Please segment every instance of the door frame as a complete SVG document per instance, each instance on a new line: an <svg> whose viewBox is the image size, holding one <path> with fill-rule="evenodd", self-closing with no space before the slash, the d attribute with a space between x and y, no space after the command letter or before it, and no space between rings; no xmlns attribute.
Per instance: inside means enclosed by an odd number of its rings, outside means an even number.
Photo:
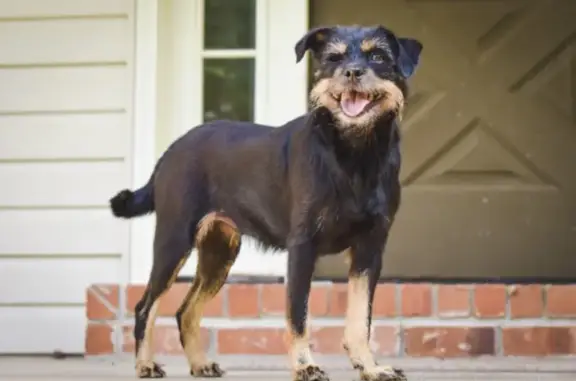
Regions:
<svg viewBox="0 0 576 381"><path fill-rule="evenodd" d="M257 0L257 48L255 112L255 120L260 123L279 125L307 111L307 84L308 74L307 59L296 65L294 54L294 44L308 30L308 0ZM157 158L158 108L163 100L159 95L158 74L161 45L166 42L159 38L159 32L166 21L159 17L159 0L136 0L136 43L135 70L134 129L132 187L140 187L148 180ZM170 64L172 76L167 84L171 100L168 112L171 123L160 128L169 128L170 141L201 122L202 108L202 70L203 0L162 0L162 7L170 3L172 18L168 31L173 53ZM153 215L131 220L130 232L129 281L139 283L147 282L152 263L152 246L155 220ZM247 275L286 275L286 253L266 254L256 249L252 242L247 240L231 273ZM182 275L193 275L197 258L193 254L182 271Z"/></svg>

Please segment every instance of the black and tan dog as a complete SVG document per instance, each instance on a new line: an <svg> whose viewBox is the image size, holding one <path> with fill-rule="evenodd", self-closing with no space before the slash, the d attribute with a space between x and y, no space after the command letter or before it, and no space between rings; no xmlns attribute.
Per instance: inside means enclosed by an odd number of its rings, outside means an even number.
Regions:
<svg viewBox="0 0 576 381"><path fill-rule="evenodd" d="M232 121L214 121L194 128L173 143L158 162L148 184L135 191L123 190L110 200L115 216L129 218L156 211L153 267L145 293L136 308L135 338L138 376L144 378L164 377L165 373L154 361L151 346L154 321L159 297L170 287L194 246L199 250L196 277L176 316L182 345L194 376L219 377L224 373L216 363L208 361L201 347L199 332L203 307L222 287L239 251L242 235L254 237L266 248L288 250L287 321L290 353L295 380L328 380L326 374L314 363L309 346L306 320L308 297L317 257L348 250L350 261L347 316L343 346L364 380L404 379L402 371L377 364L369 348L372 303L388 234L400 203L400 140L398 122L401 118L407 91L406 82L416 68L422 48L417 40L397 37L384 26L371 27L324 27L311 30L294 46L298 63L309 49L315 58L315 85L310 95L314 110L279 127Z"/></svg>

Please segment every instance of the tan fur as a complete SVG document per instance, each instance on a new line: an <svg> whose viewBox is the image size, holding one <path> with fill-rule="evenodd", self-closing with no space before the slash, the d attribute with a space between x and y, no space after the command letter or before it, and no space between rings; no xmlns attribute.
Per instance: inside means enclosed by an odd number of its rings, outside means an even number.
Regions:
<svg viewBox="0 0 576 381"><path fill-rule="evenodd" d="M325 50L326 53L331 54L345 54L348 47L347 44L341 41L335 40L337 41L332 41L327 44Z"/></svg>
<svg viewBox="0 0 576 381"><path fill-rule="evenodd" d="M184 344L184 353L192 370L208 363L202 346L200 334L200 324L204 307L207 297L207 293L201 293L202 289L202 280L193 281L198 284L191 287L185 299L190 299L182 315L182 333Z"/></svg>
<svg viewBox="0 0 576 381"><path fill-rule="evenodd" d="M344 338L344 345L347 350L351 363L360 370L362 380L380 380L383 373L393 378L397 375L392 367L388 366L378 366L370 349L368 340L369 286L368 274L351 275L348 282L348 300Z"/></svg>
<svg viewBox="0 0 576 381"><path fill-rule="evenodd" d="M296 372L311 365L315 365L310 347L308 330L307 328L303 336L299 336L292 332L290 321L287 321L288 325L286 341L288 344L292 370Z"/></svg>
<svg viewBox="0 0 576 381"><path fill-rule="evenodd" d="M360 49L364 52L368 52L374 50L375 48L382 47L382 48L386 47L386 42L379 38L375 37L373 38L366 39L361 42Z"/></svg>
<svg viewBox="0 0 576 381"><path fill-rule="evenodd" d="M236 225L232 220L225 216L215 212L213 212L208 214L202 218L198 225L196 237L196 247L199 243L203 242L206 237L213 229L216 223L220 222L219 227L226 236L230 237L230 246L236 245L231 240L237 240L239 236L238 229Z"/></svg>
<svg viewBox="0 0 576 381"><path fill-rule="evenodd" d="M155 321L159 304L159 298L153 304L150 310L146 323L146 327L143 340L140 344L136 361L136 369L137 375L145 375L148 369L154 368L154 364L153 360L154 358L153 337Z"/></svg>
<svg viewBox="0 0 576 381"><path fill-rule="evenodd" d="M363 52L367 52L372 50L376 47L376 43L375 39L371 38L370 39L366 39L362 41L360 48Z"/></svg>
<svg viewBox="0 0 576 381"><path fill-rule="evenodd" d="M162 296L168 291L174 282L180 271L186 262L190 254L188 252L180 261L175 269L166 286L166 291L159 296L153 304L150 310L146 324L146 328L144 333L144 337L140 345L137 355L136 365L137 375L145 375L147 371L147 368L154 368L154 363L153 336L155 328L155 322L157 314L157 310Z"/></svg>
<svg viewBox="0 0 576 381"><path fill-rule="evenodd" d="M344 338L347 349L352 363L360 365L364 368L370 368L375 366L375 362L368 346L368 313L369 303L368 274L354 275L349 278L348 285L348 299Z"/></svg>
<svg viewBox="0 0 576 381"><path fill-rule="evenodd" d="M339 122L339 127L345 129L354 126L356 132L367 132L362 130L364 128L370 128L375 120L385 112L394 111L401 122L404 106L404 97L402 91L394 82L377 77L372 70L368 70L359 83L352 88L346 85L339 72L335 72L334 77L322 79L315 84L310 93L310 100L314 107L327 107ZM350 118L342 112L339 103L337 99L344 91L353 89L360 92L375 93L382 95L379 105L373 108L366 113L356 118Z"/></svg>
<svg viewBox="0 0 576 381"><path fill-rule="evenodd" d="M201 372L210 364L203 349L200 334L200 324L205 304L217 294L226 281L230 269L234 263L240 243L240 234L236 225L232 220L218 213L210 213L203 218L199 225L196 237L196 245L198 249L198 262L194 281L182 304L184 308L182 312L181 327L185 354L190 366L192 374L202 376ZM224 242L228 245L228 253L212 253L210 247L204 247L211 235ZM223 258L226 262L221 262Z"/></svg>
<svg viewBox="0 0 576 381"><path fill-rule="evenodd" d="M316 40L319 41L324 41L326 37L326 35L325 34L321 32L317 32L315 36Z"/></svg>

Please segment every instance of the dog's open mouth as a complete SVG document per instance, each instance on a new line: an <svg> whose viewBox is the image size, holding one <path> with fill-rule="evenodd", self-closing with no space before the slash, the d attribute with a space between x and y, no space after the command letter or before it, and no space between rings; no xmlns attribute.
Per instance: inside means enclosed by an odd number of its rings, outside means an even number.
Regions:
<svg viewBox="0 0 576 381"><path fill-rule="evenodd" d="M376 105L381 96L380 94L368 93L351 90L343 92L337 99L339 101L341 110L349 117L357 117L361 115L369 110Z"/></svg>

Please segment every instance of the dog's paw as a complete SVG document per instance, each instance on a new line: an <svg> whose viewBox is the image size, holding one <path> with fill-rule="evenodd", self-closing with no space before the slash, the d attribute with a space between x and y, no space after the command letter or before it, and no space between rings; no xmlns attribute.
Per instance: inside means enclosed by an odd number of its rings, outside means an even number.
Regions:
<svg viewBox="0 0 576 381"><path fill-rule="evenodd" d="M222 377L226 372L220 367L218 363L213 362L205 364L198 366L193 366L190 372L191 375L195 377L208 378L215 378Z"/></svg>
<svg viewBox="0 0 576 381"><path fill-rule="evenodd" d="M166 376L166 372L161 368L161 366L156 363L149 364L145 364L137 365L136 369L137 377L140 378L163 378Z"/></svg>
<svg viewBox="0 0 576 381"><path fill-rule="evenodd" d="M394 368L389 366L378 366L369 370L361 370L361 381L407 381L407 377L401 369Z"/></svg>
<svg viewBox="0 0 576 381"><path fill-rule="evenodd" d="M296 370L294 376L294 381L329 381L329 377L322 369L315 365L308 365Z"/></svg>

